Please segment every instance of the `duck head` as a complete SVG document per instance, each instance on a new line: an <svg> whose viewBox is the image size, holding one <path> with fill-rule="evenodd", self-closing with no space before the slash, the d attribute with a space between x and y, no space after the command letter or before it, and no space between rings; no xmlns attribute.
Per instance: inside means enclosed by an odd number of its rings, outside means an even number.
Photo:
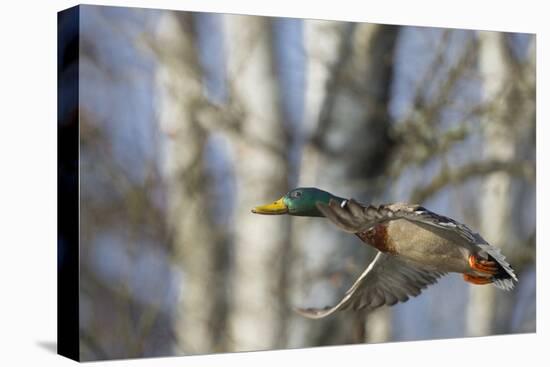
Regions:
<svg viewBox="0 0 550 367"><path fill-rule="evenodd" d="M325 216L317 209L317 203L323 203L328 204L331 198L339 203L343 202L345 199L335 196L328 192L315 188L297 188L290 191L284 196L272 203L256 207L252 209L252 213L271 215L277 215L286 214L296 216L319 217Z"/></svg>

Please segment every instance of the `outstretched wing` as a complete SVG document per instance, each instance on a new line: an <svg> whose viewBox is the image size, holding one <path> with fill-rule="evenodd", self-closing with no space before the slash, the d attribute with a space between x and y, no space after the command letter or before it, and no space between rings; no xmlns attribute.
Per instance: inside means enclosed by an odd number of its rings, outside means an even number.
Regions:
<svg viewBox="0 0 550 367"><path fill-rule="evenodd" d="M444 273L429 271L418 267L398 257L379 252L366 269L346 292L344 296L336 305L323 308L296 308L296 312L306 317L314 319L323 318L339 310L350 308L355 310L364 309L371 310L386 305L393 305L399 302L405 302L411 297L419 295L423 289L437 281Z"/></svg>
<svg viewBox="0 0 550 367"><path fill-rule="evenodd" d="M340 204L332 199L328 204L318 203L317 206L321 213L337 226L345 231L353 233L362 232L369 229L378 223L398 219L404 219L421 224L444 230L448 230L470 243L477 246L481 251L489 256L500 265L507 275L501 279L497 279L493 284L501 289L508 290L513 288L513 280L517 281L517 276L498 248L490 245L479 234L474 232L465 225L445 216L433 212L421 206L400 203L396 204L375 206L371 205L365 206L352 199L341 202Z"/></svg>
<svg viewBox="0 0 550 367"><path fill-rule="evenodd" d="M478 235L474 233L466 226L447 217L432 212L421 206L401 203L375 206L371 205L365 206L352 199L344 201L340 204L332 199L328 204L318 202L317 206L321 213L339 227L345 231L353 233L360 232L367 230L379 223L397 219L405 219L416 222L425 224L447 230L451 229L469 242L476 242Z"/></svg>
<svg viewBox="0 0 550 367"><path fill-rule="evenodd" d="M339 204L334 200L331 199L328 204L320 202L316 204L321 213L332 222L346 232L355 233L364 231L383 221L391 220L394 216L394 211L390 210L389 206L382 205L378 207L371 206L364 206L360 204L353 199L343 201Z"/></svg>

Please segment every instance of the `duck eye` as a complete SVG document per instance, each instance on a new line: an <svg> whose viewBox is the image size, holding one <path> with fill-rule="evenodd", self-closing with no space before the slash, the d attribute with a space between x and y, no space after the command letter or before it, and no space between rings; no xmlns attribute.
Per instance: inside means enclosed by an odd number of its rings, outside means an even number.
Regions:
<svg viewBox="0 0 550 367"><path fill-rule="evenodd" d="M292 193L291 196L291 197L296 199L301 197L302 196L302 192L300 191L296 191Z"/></svg>

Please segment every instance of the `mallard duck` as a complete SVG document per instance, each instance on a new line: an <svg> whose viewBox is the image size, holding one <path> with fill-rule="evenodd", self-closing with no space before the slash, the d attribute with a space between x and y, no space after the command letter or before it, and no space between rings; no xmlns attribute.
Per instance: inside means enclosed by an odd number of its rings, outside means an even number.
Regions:
<svg viewBox="0 0 550 367"><path fill-rule="evenodd" d="M439 278L450 272L462 273L465 281L476 285L491 284L503 290L511 290L518 278L498 248L490 245L477 233L457 221L435 213L419 205L397 203L375 206L362 204L353 199L345 199L316 188L298 188L291 191L273 203L253 208L252 212L258 214L303 216L312 217L325 217L342 230L354 234L364 242L374 247L378 252L368 266L336 305L323 308L296 308L297 312L309 318L323 318L337 311L351 308L356 310L365 309L370 310L386 305L393 305L419 295L424 288L437 282Z"/></svg>

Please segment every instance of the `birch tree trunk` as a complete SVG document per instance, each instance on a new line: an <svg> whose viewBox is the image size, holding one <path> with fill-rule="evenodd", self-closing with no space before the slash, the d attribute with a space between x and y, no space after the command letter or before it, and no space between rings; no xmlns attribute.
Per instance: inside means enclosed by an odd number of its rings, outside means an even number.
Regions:
<svg viewBox="0 0 550 367"><path fill-rule="evenodd" d="M238 192L237 208L235 215L235 242L233 284L232 297L228 322L232 350L239 351L269 349L285 346L282 338L285 324L285 313L288 309L284 294L285 284L281 284L281 274L287 270L282 268L282 261L288 248L288 218L281 216L264 217L252 214L250 208L280 198L288 189L287 181L288 167L286 152L287 140L279 109L277 79L274 72L271 37L271 23L270 18L232 15L225 17L226 43L228 47L228 76L230 87L230 99L233 107L239 110L243 117L234 140L236 155L236 172Z"/></svg>
<svg viewBox="0 0 550 367"><path fill-rule="evenodd" d="M398 28L377 25L328 22L306 22L306 46L308 54L308 81L306 93L306 124L312 131L312 140L304 150L300 186L316 186L343 196L369 201L377 193L368 189L367 184L354 186L353 181L375 178L381 171L391 146L388 136L389 126L387 109L392 72L393 54ZM322 306L335 303L354 279L349 274L358 275L367 263L368 248L364 248L353 236L345 235L322 220L303 220L295 239L303 254L304 284L308 285L308 296L298 302L303 305ZM333 344L368 341L381 341L389 337L390 319L388 313L379 313L377 322L380 333L365 335L364 322L364 313L347 313L313 324L309 321L303 321L309 327L301 332L308 333L314 344ZM324 84L326 89L323 93L319 93L319 87ZM313 299L315 291L321 298Z"/></svg>
<svg viewBox="0 0 550 367"><path fill-rule="evenodd" d="M169 229L173 235L174 251L174 262L181 266L183 276L175 321L176 342L173 348L175 354L212 353L214 346L214 328L211 322L215 316L215 301L210 297L215 281L215 239L210 223L210 217L207 211L205 176L203 165L203 147L208 133L198 125L196 116L200 104L204 102L202 95L200 64L196 58L192 26L192 15L178 12L166 12L161 15L158 27L155 50L159 60L156 76L158 99L158 120L165 135L163 165L167 190L168 217Z"/></svg>
<svg viewBox="0 0 550 367"><path fill-rule="evenodd" d="M510 96L510 75L511 71L507 65L504 34L496 32L479 32L479 67L482 83L482 98L484 103L494 105L483 122L484 136L485 142L483 155L485 160L492 160L509 161L514 159L516 148L516 142L515 133L517 121L511 121ZM480 203L480 231L484 237L490 244L504 249L504 254L517 240L517 235L513 232L512 217L512 178L507 172L497 172L486 176ZM497 289L491 286L470 287L470 300L468 304L467 319L467 335L472 336L488 335L494 332L495 320Z"/></svg>
<svg viewBox="0 0 550 367"><path fill-rule="evenodd" d="M531 146L535 129L535 47L533 38L524 58L519 56L513 52L505 33L489 32L479 32L480 55L479 66L482 79L484 102L491 105L484 122L485 146L484 158L488 160L513 161L518 155L532 159L534 168L534 150ZM509 261L519 272L530 249L525 248L527 240L521 240L519 232L526 232L526 228L519 228L523 211L520 196L522 191L531 191L531 188L524 188L527 183L514 181L508 173L492 173L486 178L481 203L481 232L489 243L502 248ZM468 335L482 335L511 332L511 325L508 315L512 314L515 300L512 296L498 291L493 287L473 287L470 294L471 300L469 304L467 331ZM534 231L528 227L527 231Z"/></svg>
<svg viewBox="0 0 550 367"><path fill-rule="evenodd" d="M326 223L316 218L296 218L292 223L292 249L295 262L292 276L294 280L290 290L291 304L296 305L310 305L323 306L335 302L336 296L330 280L319 276L327 272L332 254L341 236L336 231L326 230ZM334 21L306 20L304 24L304 46L306 54L306 76L304 134L310 141L318 126L323 103L327 98L327 90L330 83L332 74L341 60L339 54L345 40L346 32L346 23ZM319 345L323 343L320 339L326 327L323 327L324 321L314 322L294 313L289 328L289 346L294 348ZM298 180L300 186L314 186L326 189L318 177L323 161L320 152L314 144L309 143L304 146L302 154ZM339 336L334 339L335 344L341 340ZM331 324L337 325L334 320Z"/></svg>

